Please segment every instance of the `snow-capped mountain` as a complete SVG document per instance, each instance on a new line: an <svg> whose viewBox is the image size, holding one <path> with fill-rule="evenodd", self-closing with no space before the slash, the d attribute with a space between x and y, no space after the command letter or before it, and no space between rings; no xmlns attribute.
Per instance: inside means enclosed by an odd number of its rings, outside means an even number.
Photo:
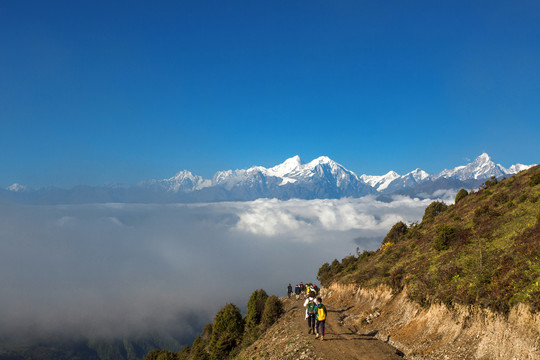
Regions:
<svg viewBox="0 0 540 360"><path fill-rule="evenodd" d="M373 192L372 188L361 181L356 174L327 157L323 156L305 164L301 160L299 156L295 156L288 159L281 164L270 168L255 166L248 169L219 171L212 178L212 187L220 188L239 196L248 198L269 197L274 197L282 199L295 198L329 198L346 196L365 195Z"/></svg>
<svg viewBox="0 0 540 360"><path fill-rule="evenodd" d="M493 162L487 153L483 153L472 162L464 166L459 166L449 170L445 170L433 177L434 181L438 178L450 178L464 181L473 179L478 180L483 180L488 179L492 176L499 178L517 173L518 168L524 169L529 168L523 165L513 165L511 170L506 169L500 165Z"/></svg>
<svg viewBox="0 0 540 360"><path fill-rule="evenodd" d="M13 192L21 192L28 191L30 190L27 186L16 183L15 183L6 188L6 189Z"/></svg>
<svg viewBox="0 0 540 360"><path fill-rule="evenodd" d="M166 191L177 192L181 191L186 192L190 192L194 191L199 190L212 185L212 181L203 179L201 176L193 175L189 170L184 170L179 172L174 176L168 179L158 180L153 180L146 183L146 185L151 186L158 186L166 190Z"/></svg>
<svg viewBox="0 0 540 360"><path fill-rule="evenodd" d="M469 186L474 187L493 176L500 178L513 175L534 165L516 164L507 169L499 164L495 164L491 159L488 154L483 153L472 162L468 164L450 169L446 169L439 173L431 175L421 169L417 169L404 175L400 175L393 171L388 172L386 175L380 176L361 175L360 179L374 188L379 192L386 193L393 193L402 190L410 189L426 182L433 182L443 179L447 179L458 180L453 182L447 182L439 181L438 184L453 184L454 187L464 181L463 187Z"/></svg>
<svg viewBox="0 0 540 360"><path fill-rule="evenodd" d="M404 175L391 171L384 175L363 175L359 176L328 157L322 156L307 163L303 163L299 156L294 156L273 167L267 168L260 166L243 169L219 171L210 179L205 179L186 170L181 171L171 178L149 181L136 185L108 186L79 186L70 190L54 188L31 190L22 185L15 184L6 189L2 189L4 199L33 203L133 202L197 202L220 201L243 201L264 198L290 199L295 198L303 199L357 197L373 194L399 194L424 198L435 198L441 194L454 194L461 188L471 189L478 188L485 180L494 176L498 178L507 177L535 165L514 164L507 169L494 163L485 152L469 164L445 170L437 174L430 174L418 168Z"/></svg>
<svg viewBox="0 0 540 360"><path fill-rule="evenodd" d="M381 176L367 175L360 175L360 179L377 190L377 191L381 191L387 188L392 182L401 177L399 174L394 171L390 171L386 174Z"/></svg>
<svg viewBox="0 0 540 360"><path fill-rule="evenodd" d="M245 170L229 170L216 173L212 181L212 185L223 185L229 188L239 183L247 182L251 182L253 178L258 178L262 177L267 178L272 177L280 180L279 186L283 186L300 182L311 182L315 179L321 179L338 187L343 187L355 182L359 181L358 176L326 156L322 156L306 164L302 164L300 157L298 155L288 159L283 163L271 168L266 168L259 166L255 166Z"/></svg>

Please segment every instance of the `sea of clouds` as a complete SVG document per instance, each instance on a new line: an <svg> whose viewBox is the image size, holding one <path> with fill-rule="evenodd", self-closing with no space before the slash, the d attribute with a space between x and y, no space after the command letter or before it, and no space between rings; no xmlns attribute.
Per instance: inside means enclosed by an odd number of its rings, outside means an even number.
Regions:
<svg viewBox="0 0 540 360"><path fill-rule="evenodd" d="M172 331L184 338L193 338L225 303L232 302L243 308L253 290L260 288L283 297L288 283L315 282L318 269L323 263L342 258L357 251L377 249L391 226L400 220L409 223L420 220L426 206L432 201L397 197L382 202L371 196L357 199L319 200L259 200L255 201L199 204L106 204L42 206L0 205L0 335L61 334L91 336L114 336L137 335L152 331Z"/></svg>

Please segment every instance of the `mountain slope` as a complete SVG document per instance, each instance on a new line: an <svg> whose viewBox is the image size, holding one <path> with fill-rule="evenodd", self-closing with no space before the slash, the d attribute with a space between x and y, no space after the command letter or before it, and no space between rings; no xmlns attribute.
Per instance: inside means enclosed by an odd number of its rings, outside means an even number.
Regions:
<svg viewBox="0 0 540 360"><path fill-rule="evenodd" d="M397 291L406 287L410 297L422 305L440 301L446 304L477 304L501 313L507 313L511 307L519 303L526 303L535 311L540 311L540 186L540 165L501 181L487 180L480 190L458 199L455 205L448 206L443 203L434 202L427 208L422 223L409 226L399 223L390 231L379 250L365 253L357 257L352 256L321 267L318 278L326 285L334 281L370 286L385 284Z"/></svg>

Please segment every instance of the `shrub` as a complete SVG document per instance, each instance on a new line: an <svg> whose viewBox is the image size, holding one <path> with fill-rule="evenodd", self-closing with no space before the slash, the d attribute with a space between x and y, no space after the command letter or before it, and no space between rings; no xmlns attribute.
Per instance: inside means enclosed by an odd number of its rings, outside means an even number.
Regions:
<svg viewBox="0 0 540 360"><path fill-rule="evenodd" d="M503 204L501 203L506 203L509 199L509 198L508 194L500 192L497 192L494 198L497 202Z"/></svg>
<svg viewBox="0 0 540 360"><path fill-rule="evenodd" d="M276 322L283 312L283 304L276 295L271 295L266 301L262 317L261 326L266 329Z"/></svg>
<svg viewBox="0 0 540 360"><path fill-rule="evenodd" d="M445 211L448 207L444 202L436 201L430 204L425 210L422 222L427 221L432 219L436 216Z"/></svg>
<svg viewBox="0 0 540 360"><path fill-rule="evenodd" d="M540 173L539 173L532 175L530 182L529 181L529 186L531 186L532 187L537 185L540 184Z"/></svg>
<svg viewBox="0 0 540 360"><path fill-rule="evenodd" d="M268 297L267 293L262 289L260 289L253 292L247 304L247 311L245 321L245 328L244 343L243 345L247 346L254 342L260 335L259 324L261 323L262 315L264 311L265 304Z"/></svg>
<svg viewBox="0 0 540 360"><path fill-rule="evenodd" d="M457 203L468 195L468 192L464 189L462 188L456 195L455 200L456 205Z"/></svg>
<svg viewBox="0 0 540 360"><path fill-rule="evenodd" d="M495 176L491 176L490 180L488 180L481 185L482 188L487 189L487 188L495 186L498 182L498 181Z"/></svg>
<svg viewBox="0 0 540 360"><path fill-rule="evenodd" d="M400 292L403 288L403 280L405 273L406 273L404 268L400 266L400 268L393 270L390 274L388 281L389 286L391 287L394 293L396 293Z"/></svg>
<svg viewBox="0 0 540 360"><path fill-rule="evenodd" d="M331 268L329 264L328 263L324 263L319 269L317 275L317 279L323 286L326 285L326 281L330 279L332 275L331 272Z"/></svg>
<svg viewBox="0 0 540 360"><path fill-rule="evenodd" d="M499 216L500 216L500 213L488 205L483 205L475 210L474 213L473 217L473 221L475 224L479 224L484 220L485 220Z"/></svg>
<svg viewBox="0 0 540 360"><path fill-rule="evenodd" d="M348 272L354 270L356 263L356 257L352 255L349 255L341 260L341 266L344 271Z"/></svg>
<svg viewBox="0 0 540 360"><path fill-rule="evenodd" d="M456 229L447 225L443 225L437 228L437 234L433 245L434 249L438 251L447 250L452 242L456 239Z"/></svg>
<svg viewBox="0 0 540 360"><path fill-rule="evenodd" d="M246 327L253 327L260 324L265 305L268 295L262 288L253 292L247 304L246 323Z"/></svg>
<svg viewBox="0 0 540 360"><path fill-rule="evenodd" d="M164 350L155 349L151 351L150 351L145 358L145 360L176 360L176 357L174 353L170 351Z"/></svg>
<svg viewBox="0 0 540 360"><path fill-rule="evenodd" d="M390 242L395 243L403 236L407 233L408 229L407 225L401 221L393 225L393 226L385 237L382 242L383 246L386 243Z"/></svg>
<svg viewBox="0 0 540 360"><path fill-rule="evenodd" d="M211 350L210 357L212 359L225 359L233 349L239 345L244 331L244 322L239 308L233 304L228 303L216 314L213 325L210 346Z"/></svg>

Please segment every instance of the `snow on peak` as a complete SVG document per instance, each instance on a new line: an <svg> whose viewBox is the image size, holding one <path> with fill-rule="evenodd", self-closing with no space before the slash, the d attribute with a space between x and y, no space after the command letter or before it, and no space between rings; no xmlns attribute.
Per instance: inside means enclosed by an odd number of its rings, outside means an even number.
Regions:
<svg viewBox="0 0 540 360"><path fill-rule="evenodd" d="M472 162L466 165L456 167L450 170L444 170L435 177L438 178L452 178L460 180L477 179L488 179L492 176L501 177L506 174L506 170L500 165L493 162L487 153L483 153Z"/></svg>
<svg viewBox="0 0 540 360"><path fill-rule="evenodd" d="M192 191L199 190L206 187L211 186L211 181L203 179L201 176L194 175L194 174L187 170L181 170L176 175L170 178L159 181L168 191L176 192L181 191Z"/></svg>
<svg viewBox="0 0 540 360"><path fill-rule="evenodd" d="M367 184L377 189L377 191L381 191L387 188L390 184L392 182L398 178L400 178L400 175L394 171L390 171L384 175L379 176L369 175L362 175L360 178Z"/></svg>
<svg viewBox="0 0 540 360"><path fill-rule="evenodd" d="M480 163L484 163L492 161L491 160L490 156L486 153L482 153L481 155L476 158L474 162Z"/></svg>
<svg viewBox="0 0 540 360"><path fill-rule="evenodd" d="M8 189L7 190L15 192L21 192L29 190L27 186L16 183L15 183L6 188Z"/></svg>
<svg viewBox="0 0 540 360"><path fill-rule="evenodd" d="M311 163L318 164L322 164L333 163L335 162L328 157L326 156L320 156L312 161Z"/></svg>
<svg viewBox="0 0 540 360"><path fill-rule="evenodd" d="M178 180L189 179L194 179L195 177L190 171L186 170L181 170L183 171L179 171L174 177L170 178L170 180L174 179Z"/></svg>
<svg viewBox="0 0 540 360"><path fill-rule="evenodd" d="M282 177L294 171L302 166L301 159L298 155L290 158L286 160L282 163L269 169L261 168L259 169L263 169L267 170L268 174L272 176Z"/></svg>
<svg viewBox="0 0 540 360"><path fill-rule="evenodd" d="M424 180L429 177L429 174L426 172L418 168L412 171L405 175L409 175L413 177L416 181L420 181Z"/></svg>
<svg viewBox="0 0 540 360"><path fill-rule="evenodd" d="M508 174L516 174L524 170L526 170L536 165L526 165L518 163L509 167L507 170Z"/></svg>

